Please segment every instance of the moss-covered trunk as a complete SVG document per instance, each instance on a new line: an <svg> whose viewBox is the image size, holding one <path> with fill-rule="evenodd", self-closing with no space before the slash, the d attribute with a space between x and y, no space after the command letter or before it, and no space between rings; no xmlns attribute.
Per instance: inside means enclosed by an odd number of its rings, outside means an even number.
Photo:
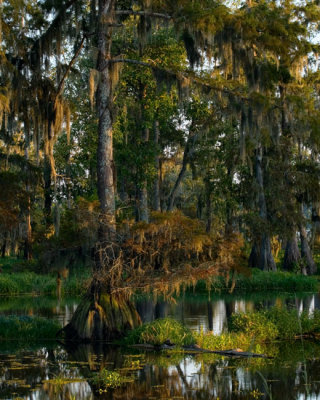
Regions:
<svg viewBox="0 0 320 400"><path fill-rule="evenodd" d="M294 232L291 237L287 240L285 251L283 266L284 269L288 271L292 271L299 266L300 260L300 253L298 245L296 236L296 232Z"/></svg>
<svg viewBox="0 0 320 400"><path fill-rule="evenodd" d="M85 341L90 342L106 340L105 341L116 339L123 336L125 332L138 326L142 323L133 303L121 296L102 292L101 294L93 293L88 293L82 300L73 316L71 321L64 329L66 339L76 341Z"/></svg>
<svg viewBox="0 0 320 400"><path fill-rule="evenodd" d="M116 338L122 335L129 329L136 327L141 323L140 318L132 302L120 294L111 294L114 283L112 271L117 267L119 253L117 243L115 217L115 205L112 120L111 106L112 102L112 88L114 84L112 77L111 47L112 41L112 27L114 23L114 14L115 0L99 0L99 8L97 28L97 41L98 53L97 66L100 76L96 99L99 120L98 133L97 167L98 185L98 192L100 203L100 216L98 236L98 242L96 248L94 274L90 289L79 305L71 321L64 329L65 339L84 341L109 340Z"/></svg>
<svg viewBox="0 0 320 400"><path fill-rule="evenodd" d="M276 265L272 254L271 243L269 234L266 230L260 233L259 237L255 238L249 260L249 266L252 267L259 268L266 271L272 270L276 270ZM264 225L268 224L267 210L267 206L265 196L262 160L263 150L261 145L256 151L256 155L255 176L258 189L258 202L259 216Z"/></svg>

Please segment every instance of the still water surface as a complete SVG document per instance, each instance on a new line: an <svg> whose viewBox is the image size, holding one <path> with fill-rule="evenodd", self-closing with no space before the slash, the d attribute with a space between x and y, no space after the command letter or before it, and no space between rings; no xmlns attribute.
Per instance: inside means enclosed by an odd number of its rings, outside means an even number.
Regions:
<svg viewBox="0 0 320 400"><path fill-rule="evenodd" d="M272 344L273 359L233 359L212 355L192 355L147 353L129 349L123 349L102 344L95 346L83 345L72 348L66 348L57 343L37 343L32 345L10 342L0 344L0 399L26 399L30 400L55 399L78 400L95 399L193 399L197 400L214 399L271 399L320 400L320 343L305 340L292 343L287 342ZM138 303L137 307L144 321L149 321L159 317L171 316L183 322L193 330L213 331L218 334L228 329L228 317L235 312L246 312L282 304L287 307L312 313L315 308L320 309L320 295L308 294L290 295L286 294L276 295L266 294L247 296L240 295L210 296L191 293L182 297L174 304L166 302L145 300ZM40 315L59 320L62 326L68 322L78 303L78 298L66 298L62 299L43 297L19 297L8 299L0 299L0 314ZM94 371L98 371L103 367L112 370L123 370L133 381L118 389L111 389L106 393L101 394L95 393L88 380ZM56 378L55 384L49 381Z"/></svg>

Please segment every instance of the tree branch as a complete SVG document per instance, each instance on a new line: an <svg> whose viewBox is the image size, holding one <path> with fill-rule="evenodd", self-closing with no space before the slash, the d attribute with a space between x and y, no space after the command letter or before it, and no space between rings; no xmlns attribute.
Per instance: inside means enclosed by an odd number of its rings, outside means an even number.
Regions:
<svg viewBox="0 0 320 400"><path fill-rule="evenodd" d="M145 11L141 11L125 10L116 10L115 14L118 15L125 15L144 16L149 16L151 17L164 19L171 20L172 18L170 15L162 13Z"/></svg>
<svg viewBox="0 0 320 400"><path fill-rule="evenodd" d="M64 82L68 75L73 65L80 53L83 47L85 39L86 39L86 34L82 39L78 48L70 62L59 84L57 90L56 94L56 98L60 95L63 90L64 84Z"/></svg>

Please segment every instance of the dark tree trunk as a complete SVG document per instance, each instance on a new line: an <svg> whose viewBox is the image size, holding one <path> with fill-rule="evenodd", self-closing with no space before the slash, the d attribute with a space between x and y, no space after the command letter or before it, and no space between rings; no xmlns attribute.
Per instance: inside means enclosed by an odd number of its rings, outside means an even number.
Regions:
<svg viewBox="0 0 320 400"><path fill-rule="evenodd" d="M172 211L174 207L175 200L179 190L182 181L184 177L187 170L187 166L192 156L194 151L194 147L197 139L197 135L191 134L190 134L187 141L185 146L182 164L182 166L176 181L173 188L170 193L168 197L167 206L167 211Z"/></svg>
<svg viewBox="0 0 320 400"><path fill-rule="evenodd" d="M262 232L260 238L256 238L250 255L249 262L249 266L259 268L266 271L272 270L276 270L276 265L272 255L270 238L268 232ZM260 148L256 150L256 164L255 166L256 180L258 187L258 203L259 215L261 219L264 223L267 223L267 208L264 190L263 170L262 165L262 157L263 151L261 146Z"/></svg>
<svg viewBox="0 0 320 400"><path fill-rule="evenodd" d="M148 199L148 197L147 182L146 180L142 182L141 187L139 191L140 195L139 198L139 221L142 221L148 223L149 221ZM145 127L142 137L143 140L146 144L149 140L149 129Z"/></svg>
<svg viewBox="0 0 320 400"><path fill-rule="evenodd" d="M24 259L29 260L33 259L32 258L32 236L31 217L31 206L30 193L28 196L27 202L28 201L27 207L26 224L27 230L25 242L24 251Z"/></svg>
<svg viewBox="0 0 320 400"><path fill-rule="evenodd" d="M306 275L311 275L316 273L317 268L312 256L308 241L307 234L306 230L302 223L301 223L299 227L300 232L301 246L301 247L302 268L301 272Z"/></svg>
<svg viewBox="0 0 320 400"><path fill-rule="evenodd" d="M312 210L312 246L318 249L320 249L320 204L318 203L317 203L313 205Z"/></svg>
<svg viewBox="0 0 320 400"><path fill-rule="evenodd" d="M26 233L24 249L24 259L29 260L33 259L32 258L32 237L31 214L31 204L30 183L28 167L26 165L26 174L27 178L26 183L27 203L26 216ZM25 138L26 137L25 141L26 143L25 154L25 158L28 163L29 159L29 132L27 129Z"/></svg>
<svg viewBox="0 0 320 400"><path fill-rule="evenodd" d="M233 230L233 211L230 199L227 196L226 203L226 218L225 231L225 235L229 235L232 234ZM232 185L233 175L231 168L228 168L227 174L228 178L228 181L230 186Z"/></svg>
<svg viewBox="0 0 320 400"><path fill-rule="evenodd" d="M5 258L7 249L7 233L5 233L2 246L1 249L1 257L4 258Z"/></svg>
<svg viewBox="0 0 320 400"><path fill-rule="evenodd" d="M205 213L206 217L206 233L210 233L211 229L212 222L212 218L211 199L211 192L210 179L208 175L207 175L205 179L205 195L206 209Z"/></svg>
<svg viewBox="0 0 320 400"><path fill-rule="evenodd" d="M154 188L154 193L153 210L156 211L161 211L160 190L160 158L158 152L158 148L160 133L159 125L159 121L156 120L154 124L154 142L156 150L155 162L155 166L156 174L153 186Z"/></svg>
<svg viewBox="0 0 320 400"><path fill-rule="evenodd" d="M44 180L44 207L46 226L48 227L51 225L52 221L51 215L52 201L52 171L50 159L48 155L45 155L44 158L44 176L43 174Z"/></svg>
<svg viewBox="0 0 320 400"><path fill-rule="evenodd" d="M288 239L286 245L284 259L283 268L288 271L292 271L296 269L300 262L300 252L298 246L296 235L295 231L290 239Z"/></svg>
<svg viewBox="0 0 320 400"><path fill-rule="evenodd" d="M145 178L144 181L140 183L140 186L138 192L139 193L138 200L138 221L142 221L147 223L149 222L148 199L147 181ZM146 125L145 108L144 101L146 86L140 82L139 94L140 108L139 117L142 130L141 135L142 143L144 144L148 143L150 134L149 128Z"/></svg>

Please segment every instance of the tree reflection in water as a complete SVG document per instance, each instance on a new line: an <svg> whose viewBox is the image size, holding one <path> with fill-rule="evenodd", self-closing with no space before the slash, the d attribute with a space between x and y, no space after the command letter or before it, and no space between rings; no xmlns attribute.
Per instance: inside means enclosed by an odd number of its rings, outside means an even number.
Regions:
<svg viewBox="0 0 320 400"><path fill-rule="evenodd" d="M20 397L30 400L55 399L68 400L111 399L128 400L151 399L188 399L192 400L219 399L232 399L237 400L258 398L263 399L268 398L263 381L258 370L271 387L273 399L320 399L320 345L312 342L279 343L274 349L275 358L271 360L267 359L237 359L223 358L213 355L185 355L178 353L135 353L131 351L105 345L85 345L64 349L60 346L38 348L32 351L20 351L16 356L4 355L0 356L0 398L5 399ZM117 389L111 389L102 394L95 393L90 381L90 376L102 368L119 371L121 374L132 375L134 380Z"/></svg>

